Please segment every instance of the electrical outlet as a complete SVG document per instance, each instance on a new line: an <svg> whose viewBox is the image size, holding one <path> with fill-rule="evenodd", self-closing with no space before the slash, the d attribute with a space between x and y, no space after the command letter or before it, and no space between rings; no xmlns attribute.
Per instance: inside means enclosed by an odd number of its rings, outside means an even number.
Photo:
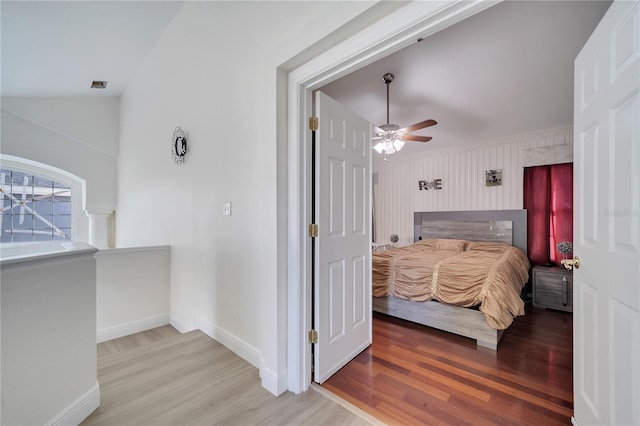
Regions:
<svg viewBox="0 0 640 426"><path fill-rule="evenodd" d="M223 215L226 216L230 216L231 214L231 202L225 202L223 205Z"/></svg>

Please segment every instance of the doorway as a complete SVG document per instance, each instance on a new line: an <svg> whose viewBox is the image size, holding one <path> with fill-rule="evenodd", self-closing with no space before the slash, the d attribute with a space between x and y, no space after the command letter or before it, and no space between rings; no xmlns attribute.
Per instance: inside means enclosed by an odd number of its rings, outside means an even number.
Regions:
<svg viewBox="0 0 640 426"><path fill-rule="evenodd" d="M311 346L308 342L307 337L312 324L311 311L311 242L307 235L307 225L311 223L310 200L311 195L310 180L310 132L307 127L308 117L312 116L312 91L346 74L411 44L418 38L424 38L492 6L494 3L480 2L457 3L452 1L443 6L432 2L414 2L382 19L384 23L380 22L364 30L357 36L289 73L288 102L288 150L289 194L288 205L289 227L288 246L297 248L288 252L288 318L287 351L288 389L296 393L307 390L311 382L312 361Z"/></svg>

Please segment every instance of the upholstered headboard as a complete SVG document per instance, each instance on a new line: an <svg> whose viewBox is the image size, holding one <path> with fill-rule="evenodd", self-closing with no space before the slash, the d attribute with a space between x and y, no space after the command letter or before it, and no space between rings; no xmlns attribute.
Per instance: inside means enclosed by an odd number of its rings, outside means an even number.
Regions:
<svg viewBox="0 0 640 426"><path fill-rule="evenodd" d="M484 210L482 211L456 211L414 212L414 242L423 239L449 238L456 239L465 239L475 241L499 241L515 246L527 253L527 210Z"/></svg>

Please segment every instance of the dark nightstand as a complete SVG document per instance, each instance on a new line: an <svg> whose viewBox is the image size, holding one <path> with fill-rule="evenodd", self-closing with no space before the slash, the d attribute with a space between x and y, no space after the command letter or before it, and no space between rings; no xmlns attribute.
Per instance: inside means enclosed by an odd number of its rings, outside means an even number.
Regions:
<svg viewBox="0 0 640 426"><path fill-rule="evenodd" d="M571 312L573 311L573 276L572 271L567 270L563 267L547 267L538 265L533 268L532 278L533 294L533 305L537 307L549 308L554 309Z"/></svg>

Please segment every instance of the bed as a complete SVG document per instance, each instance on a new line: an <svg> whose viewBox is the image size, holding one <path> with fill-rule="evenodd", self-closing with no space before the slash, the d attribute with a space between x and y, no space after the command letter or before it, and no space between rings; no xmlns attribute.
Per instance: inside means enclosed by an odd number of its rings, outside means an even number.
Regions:
<svg viewBox="0 0 640 426"><path fill-rule="evenodd" d="M496 350L504 329L509 327L515 317L524 314L524 303L519 296L528 279L530 265L526 255L526 210L503 210L497 211L443 212L418 212L414 214L414 245L375 253L372 257L373 310L425 325L475 339L480 346Z"/></svg>

